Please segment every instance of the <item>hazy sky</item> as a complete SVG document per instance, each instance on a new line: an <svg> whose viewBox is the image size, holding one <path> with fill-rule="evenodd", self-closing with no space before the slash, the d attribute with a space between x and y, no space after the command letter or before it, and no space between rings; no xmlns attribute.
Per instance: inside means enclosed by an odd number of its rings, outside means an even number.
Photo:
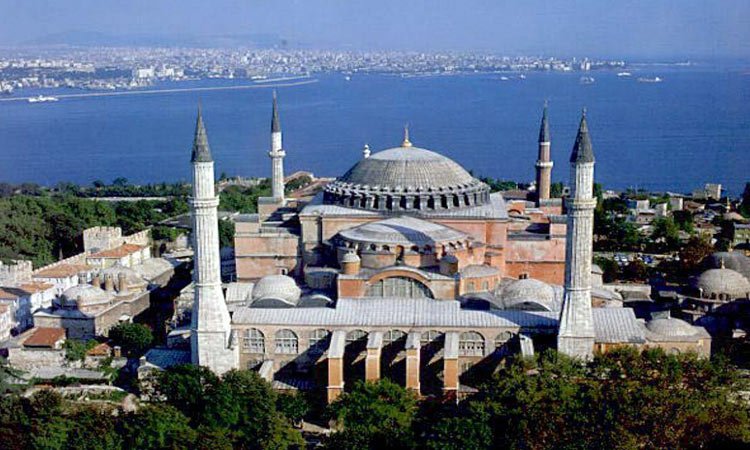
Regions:
<svg viewBox="0 0 750 450"><path fill-rule="evenodd" d="M432 50L476 50L515 54L539 54L644 57L750 57L750 0L452 0L242 0L0 0L0 45L10 45L49 34L70 31L92 31L116 34L164 35L171 37L220 34L257 33L275 33L295 44L325 48Z"/></svg>

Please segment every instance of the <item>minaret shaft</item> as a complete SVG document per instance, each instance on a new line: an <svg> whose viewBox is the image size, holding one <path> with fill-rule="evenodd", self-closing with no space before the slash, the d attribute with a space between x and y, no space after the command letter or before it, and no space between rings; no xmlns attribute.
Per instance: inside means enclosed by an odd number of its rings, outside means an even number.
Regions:
<svg viewBox="0 0 750 450"><path fill-rule="evenodd" d="M193 191L190 200L192 215L194 259L194 301L191 322L191 359L194 364L205 366L220 374L235 368L237 363L236 352L231 346L231 325L228 311L222 290L219 245L218 217L217 210L219 200L215 193L214 182L214 166L202 121L199 115L193 154L198 156L193 158Z"/></svg>
<svg viewBox="0 0 750 450"><path fill-rule="evenodd" d="M535 165L536 171L537 201L537 206L550 198L551 182L551 173L553 166L550 149L551 148L549 128L547 112L547 106L545 103L540 129L538 145L538 157Z"/></svg>
<svg viewBox="0 0 750 450"><path fill-rule="evenodd" d="M272 119L271 128L271 148L268 154L272 162L272 197L283 204L285 197L284 171L283 162L285 155L285 151L283 150L281 126L279 116L276 94L274 90L273 99Z"/></svg>
<svg viewBox="0 0 750 450"><path fill-rule="evenodd" d="M591 299L591 274L593 251L593 225L596 200L593 196L594 162L584 116L581 124L571 160L571 175L572 191L566 203L568 211L567 216L566 261L564 295L558 335L558 351L569 356L582 359L590 359L593 355L595 335Z"/></svg>

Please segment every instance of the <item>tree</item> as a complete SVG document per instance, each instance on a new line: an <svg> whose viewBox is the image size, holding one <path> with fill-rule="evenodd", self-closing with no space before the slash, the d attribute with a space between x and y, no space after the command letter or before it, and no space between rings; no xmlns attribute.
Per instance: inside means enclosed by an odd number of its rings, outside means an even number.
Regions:
<svg viewBox="0 0 750 450"><path fill-rule="evenodd" d="M628 263L624 268L622 272L624 278L628 280L635 281L644 281L648 278L649 272L648 266L641 260L636 258Z"/></svg>
<svg viewBox="0 0 750 450"><path fill-rule="evenodd" d="M160 404L142 406L138 411L127 416L124 420L124 440L127 448L148 450L177 449L191 448L197 437L196 431L190 427L188 418L173 406Z"/></svg>
<svg viewBox="0 0 750 450"><path fill-rule="evenodd" d="M564 188L564 186L562 182L553 182L550 186L550 196L553 198L561 198L563 194Z"/></svg>
<svg viewBox="0 0 750 450"><path fill-rule="evenodd" d="M220 248L230 247L234 247L235 224L230 220L219 220L218 223L219 228L219 232Z"/></svg>
<svg viewBox="0 0 750 450"><path fill-rule="evenodd" d="M21 376L21 372L10 366L4 357L0 357L0 396L7 393L17 390L16 380Z"/></svg>
<svg viewBox="0 0 750 450"><path fill-rule="evenodd" d="M671 218L667 217L662 217L653 221L652 228L651 239L657 251L673 251L678 249L679 245L679 228Z"/></svg>
<svg viewBox="0 0 750 450"><path fill-rule="evenodd" d="M378 448L403 449L415 447L416 443L412 425L417 413L417 401L415 395L386 378L377 382L357 382L351 392L344 393L337 401L330 406L330 415L342 426L342 431L333 434L326 443L326 447L333 449L356 448Z"/></svg>
<svg viewBox="0 0 750 450"><path fill-rule="evenodd" d="M119 346L132 357L138 356L150 347L154 339L151 329L144 325L135 323L121 323L109 329L109 336L115 344Z"/></svg>
<svg viewBox="0 0 750 450"><path fill-rule="evenodd" d="M740 204L739 211L744 217L750 217L750 181L745 186L742 196L742 200Z"/></svg>
<svg viewBox="0 0 750 450"><path fill-rule="evenodd" d="M66 448L69 450L117 450L122 448L122 439L116 428L118 423L117 418L109 411L98 409L94 406L82 406L75 410L71 415L71 421L76 425L71 427L67 435L67 443Z"/></svg>
<svg viewBox="0 0 750 450"><path fill-rule="evenodd" d="M706 237L692 236L680 251L679 253L681 269L687 274L695 273L699 268L703 261L714 252L714 248Z"/></svg>
<svg viewBox="0 0 750 450"><path fill-rule="evenodd" d="M300 424L309 410L309 405L305 398L302 394L296 394L280 393L277 398L277 410L287 418L292 424Z"/></svg>

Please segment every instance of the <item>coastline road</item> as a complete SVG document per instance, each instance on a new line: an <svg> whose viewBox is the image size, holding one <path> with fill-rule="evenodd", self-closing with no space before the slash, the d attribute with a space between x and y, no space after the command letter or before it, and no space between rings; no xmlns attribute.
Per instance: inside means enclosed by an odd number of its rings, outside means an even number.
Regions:
<svg viewBox="0 0 750 450"><path fill-rule="evenodd" d="M317 83L318 79L305 79L305 80L289 82L271 82L248 85L226 86L204 87L176 88L139 90L104 92L96 92L76 94L66 94L54 95L57 99L72 98L103 97L108 96L137 95L158 94L225 90L263 89L274 88L291 87ZM16 97L12 98L0 98L0 102L21 101L28 101L31 97Z"/></svg>

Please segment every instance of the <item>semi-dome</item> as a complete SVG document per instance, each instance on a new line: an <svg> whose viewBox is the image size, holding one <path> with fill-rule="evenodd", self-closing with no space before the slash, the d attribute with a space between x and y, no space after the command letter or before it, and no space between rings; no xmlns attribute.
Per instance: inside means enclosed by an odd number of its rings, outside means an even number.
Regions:
<svg viewBox="0 0 750 450"><path fill-rule="evenodd" d="M386 211L395 210L413 210L426 211L458 208L483 204L489 201L489 187L475 178L456 162L433 151L411 146L407 139L401 147L391 148L374 154L361 160L342 176L324 188L324 202L356 208Z"/></svg>
<svg viewBox="0 0 750 450"><path fill-rule="evenodd" d="M660 336L667 337L688 337L696 335L698 332L695 327L684 321L673 317L667 317L650 320L646 325L646 328L651 332Z"/></svg>
<svg viewBox="0 0 750 450"><path fill-rule="evenodd" d="M260 279L255 285L252 292L253 306L267 305L271 307L271 304L280 302L289 306L296 306L300 298L301 292L294 279L285 275L269 275Z"/></svg>
<svg viewBox="0 0 750 450"><path fill-rule="evenodd" d="M716 269L709 269L702 273L697 280L695 287L700 290L704 297L719 298L723 298L727 297L731 299L745 297L750 293L750 281L738 272L723 267Z"/></svg>
<svg viewBox="0 0 750 450"><path fill-rule="evenodd" d="M539 280L528 278L513 281L503 286L499 293L500 300L506 309L537 310L556 311L560 311L560 302L554 288L550 285Z"/></svg>
<svg viewBox="0 0 750 450"><path fill-rule="evenodd" d="M468 235L463 232L437 223L406 216L402 216L369 223L341 231L338 236L346 242L354 244L383 244L400 245L408 248L415 246L420 247L429 245L434 248L435 244L444 243L452 243L457 246L467 244Z"/></svg>

